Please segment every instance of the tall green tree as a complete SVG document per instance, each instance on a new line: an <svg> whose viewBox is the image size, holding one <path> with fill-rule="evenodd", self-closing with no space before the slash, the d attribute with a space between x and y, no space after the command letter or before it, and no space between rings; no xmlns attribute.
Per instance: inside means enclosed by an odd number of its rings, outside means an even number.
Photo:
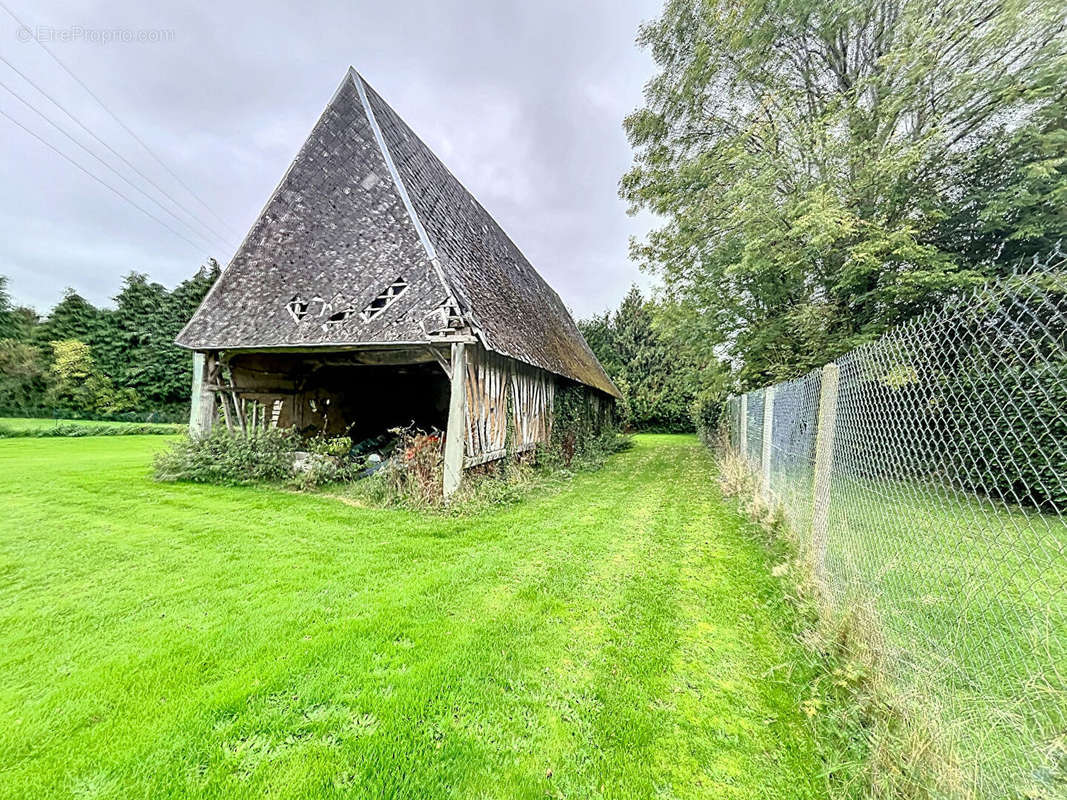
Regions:
<svg viewBox="0 0 1067 800"><path fill-rule="evenodd" d="M0 339L19 339L20 328L7 286L7 276L0 276Z"/></svg>
<svg viewBox="0 0 1067 800"><path fill-rule="evenodd" d="M32 342L35 338L35 331L41 320L39 314L32 308L25 306L16 306L11 313L14 323L15 339L24 342Z"/></svg>
<svg viewBox="0 0 1067 800"><path fill-rule="evenodd" d="M690 406L695 396L707 383L705 372L692 357L691 352L672 343L670 335L659 328L657 321L661 311L657 304L643 297L637 287L632 287L615 311L579 322L579 327L599 360L624 396L623 409L629 425L640 430L667 431L684 431L692 429Z"/></svg>
<svg viewBox="0 0 1067 800"><path fill-rule="evenodd" d="M168 373L177 363L168 347L171 343L164 340L169 302L169 293L162 284L150 281L144 273L131 272L125 278L120 292L114 297L115 309L109 316L105 344L98 352L102 367L117 383L134 389L153 405L167 401Z"/></svg>
<svg viewBox="0 0 1067 800"><path fill-rule="evenodd" d="M1042 258L1055 249L1067 233L1067 107L1058 103L1044 109L1023 125L1010 129L1005 126L980 139L973 151L962 154L952 165L956 175L948 197L944 198L945 217L933 227L929 238L960 262L980 269L991 253L999 253L999 264L1010 266L1035 257Z"/></svg>
<svg viewBox="0 0 1067 800"><path fill-rule="evenodd" d="M97 308L73 289L68 287L59 303L54 307L47 317L34 331L34 343L41 348L48 348L51 341L70 340L77 340L92 346L98 345L105 335L106 313Z"/></svg>
<svg viewBox="0 0 1067 800"><path fill-rule="evenodd" d="M1010 239L1018 256L1047 245L1064 221L1051 205L1063 197L1063 108L1067 71L1062 4L1051 0L719 0L668 0L661 17L643 27L639 38L660 69L646 89L646 105L625 120L636 161L620 187L633 209L650 209L666 223L632 248L636 258L659 276L684 309L702 317L705 353L726 353L737 366L742 386L793 376L826 361L994 271L999 240Z"/></svg>
<svg viewBox="0 0 1067 800"><path fill-rule="evenodd" d="M111 379L100 370L94 359L89 345L78 340L58 340L50 343L54 355L50 369L52 380L47 398L49 404L73 411L90 414L112 414L135 410L138 404L136 392L129 388L116 388Z"/></svg>
<svg viewBox="0 0 1067 800"><path fill-rule="evenodd" d="M1 338L0 343L0 413L7 415L29 415L39 412L45 404L45 399L50 389L51 383L46 360L36 347L14 338Z"/></svg>
<svg viewBox="0 0 1067 800"><path fill-rule="evenodd" d="M11 340L0 357L0 406L12 409L17 394L19 409L32 410L53 406L86 413L116 413L127 410L176 412L188 402L192 363L187 352L176 346L173 341L222 271L213 259L171 291L140 273L131 272L124 280L113 309L99 309L69 287L60 301L42 322L31 308L13 307L6 290L6 278L0 275L0 341Z"/></svg>
<svg viewBox="0 0 1067 800"><path fill-rule="evenodd" d="M98 351L102 367L118 384L135 390L148 407L156 408L181 404L187 402L191 376L191 363L188 353L175 345L173 341L222 271L213 259L195 274L171 291L142 273L132 272L128 274L118 295L114 298L115 310L108 315L106 330Z"/></svg>

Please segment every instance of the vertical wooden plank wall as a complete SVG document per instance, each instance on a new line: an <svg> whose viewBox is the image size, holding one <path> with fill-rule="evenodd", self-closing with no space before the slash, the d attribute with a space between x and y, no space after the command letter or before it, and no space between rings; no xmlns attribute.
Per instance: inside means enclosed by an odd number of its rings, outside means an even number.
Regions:
<svg viewBox="0 0 1067 800"><path fill-rule="evenodd" d="M506 456L510 445L514 453L528 450L541 442L547 442L550 435L555 379L548 373L485 350L478 345L467 348L466 373L466 393L465 466L472 466Z"/></svg>
<svg viewBox="0 0 1067 800"><path fill-rule="evenodd" d="M506 456L509 360L474 345L468 351L466 390L466 429L465 464L470 466Z"/></svg>
<svg viewBox="0 0 1067 800"><path fill-rule="evenodd" d="M514 449L519 452L531 449L539 443L548 441L551 434L551 424L555 385L554 378L544 371L514 363L511 377L513 413Z"/></svg>

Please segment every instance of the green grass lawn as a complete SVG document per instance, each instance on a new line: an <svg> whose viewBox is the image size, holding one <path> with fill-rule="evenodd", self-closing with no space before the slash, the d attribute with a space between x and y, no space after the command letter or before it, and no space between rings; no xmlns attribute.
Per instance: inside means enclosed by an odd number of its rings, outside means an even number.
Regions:
<svg viewBox="0 0 1067 800"><path fill-rule="evenodd" d="M331 498L270 490L153 483L149 461L166 439L143 437L0 440L0 797L374 797L817 798L826 795L817 745L800 707L812 676L793 636L795 619L770 573L767 553L716 491L712 458L692 437L641 436L635 448L555 489L535 491L523 502L464 517L354 508Z"/></svg>
<svg viewBox="0 0 1067 800"><path fill-rule="evenodd" d="M967 493L928 481L862 478L840 468L833 476L825 564L835 605L843 610L863 606L873 618L874 638L889 657L888 670L899 699L939 736L939 752L948 756L954 781L969 786L977 797L1067 798L1067 611L1067 519ZM810 463L799 468L775 470L772 483L792 523L806 537L810 535L812 478Z"/></svg>

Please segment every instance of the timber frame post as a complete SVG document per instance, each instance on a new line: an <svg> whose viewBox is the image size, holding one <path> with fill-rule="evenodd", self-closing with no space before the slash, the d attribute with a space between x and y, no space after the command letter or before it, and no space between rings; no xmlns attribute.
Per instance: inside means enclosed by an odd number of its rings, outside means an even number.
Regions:
<svg viewBox="0 0 1067 800"><path fill-rule="evenodd" d="M215 418L216 408L216 397L214 391L210 388L217 361L215 353L193 352L193 363L189 431L190 437L201 438L210 433Z"/></svg>
<svg viewBox="0 0 1067 800"><path fill-rule="evenodd" d="M461 342L452 343L451 362L451 383L450 398L443 463L443 495L447 500L459 487L462 479L466 432L466 361L465 344Z"/></svg>

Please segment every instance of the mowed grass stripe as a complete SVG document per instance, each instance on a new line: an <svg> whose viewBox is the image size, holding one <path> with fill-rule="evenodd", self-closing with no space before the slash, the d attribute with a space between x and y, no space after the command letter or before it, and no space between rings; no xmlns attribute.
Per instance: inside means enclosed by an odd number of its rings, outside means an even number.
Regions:
<svg viewBox="0 0 1067 800"><path fill-rule="evenodd" d="M5 578L0 597L0 796L189 797L546 797L749 797L817 797L818 771L809 729L796 710L806 676L786 666L800 661L791 633L791 616L769 574L765 554L720 500L708 456L691 437L648 437L601 469L510 506L467 517L420 516L409 512L352 508L333 499L258 489L153 484L149 476L150 455L165 442L158 437L0 441L0 564Z"/></svg>

